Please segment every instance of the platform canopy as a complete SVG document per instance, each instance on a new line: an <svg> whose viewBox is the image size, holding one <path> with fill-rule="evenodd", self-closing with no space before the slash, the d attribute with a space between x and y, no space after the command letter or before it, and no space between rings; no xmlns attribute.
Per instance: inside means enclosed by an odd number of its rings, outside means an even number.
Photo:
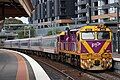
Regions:
<svg viewBox="0 0 120 80"><path fill-rule="evenodd" d="M33 12L33 7L31 1L32 0L0 0L0 28L1 26L4 21L5 17L24 17L22 16L26 17L31 16L32 10Z"/></svg>

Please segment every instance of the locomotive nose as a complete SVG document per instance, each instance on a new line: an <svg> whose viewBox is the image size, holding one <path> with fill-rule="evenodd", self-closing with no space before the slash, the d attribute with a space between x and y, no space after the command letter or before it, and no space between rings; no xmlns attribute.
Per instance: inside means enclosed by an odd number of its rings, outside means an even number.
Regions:
<svg viewBox="0 0 120 80"><path fill-rule="evenodd" d="M94 66L95 64L95 66L99 66L100 65L100 61L99 60L95 60Z"/></svg>

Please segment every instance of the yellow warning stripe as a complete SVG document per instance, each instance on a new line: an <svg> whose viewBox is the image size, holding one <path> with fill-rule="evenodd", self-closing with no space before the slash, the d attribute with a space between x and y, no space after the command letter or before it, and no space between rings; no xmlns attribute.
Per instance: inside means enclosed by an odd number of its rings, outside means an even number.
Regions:
<svg viewBox="0 0 120 80"><path fill-rule="evenodd" d="M89 53L94 53L93 49L92 49L86 41L82 42L82 43Z"/></svg>
<svg viewBox="0 0 120 80"><path fill-rule="evenodd" d="M18 68L16 78L16 80L31 80L29 78L29 74L28 70L27 65L23 57L15 53L13 54L17 57L18 61Z"/></svg>
<svg viewBox="0 0 120 80"><path fill-rule="evenodd" d="M17 59L18 63L17 61L18 65L18 67L16 75L16 80L30 80L29 75L29 73L27 65L24 58L18 54L17 54L14 52L8 51L10 50L6 50L4 51L10 55L14 55Z"/></svg>
<svg viewBox="0 0 120 80"><path fill-rule="evenodd" d="M106 41L102 47L99 52L100 54L104 53L104 49L105 51L106 49L110 43L111 41L110 40L106 40Z"/></svg>

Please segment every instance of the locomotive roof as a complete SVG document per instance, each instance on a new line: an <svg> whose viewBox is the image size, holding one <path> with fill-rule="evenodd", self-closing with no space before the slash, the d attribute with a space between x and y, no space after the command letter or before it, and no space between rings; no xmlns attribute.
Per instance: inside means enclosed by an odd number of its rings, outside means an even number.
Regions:
<svg viewBox="0 0 120 80"><path fill-rule="evenodd" d="M110 31L112 30L108 27L104 25L92 25L94 26L91 25L89 26L85 26L80 28L79 30L82 31Z"/></svg>
<svg viewBox="0 0 120 80"><path fill-rule="evenodd" d="M91 28L91 31L95 31L96 28L96 31L103 31L100 29L104 29L104 31L111 31L111 29L107 26L104 24L91 24L89 25L85 24L83 25L79 25L81 26L73 29L66 28L70 30L68 31L78 31L78 30L82 31L86 31L88 28L90 30ZM67 29L66 31L62 31L59 35L65 35L66 32L67 34Z"/></svg>

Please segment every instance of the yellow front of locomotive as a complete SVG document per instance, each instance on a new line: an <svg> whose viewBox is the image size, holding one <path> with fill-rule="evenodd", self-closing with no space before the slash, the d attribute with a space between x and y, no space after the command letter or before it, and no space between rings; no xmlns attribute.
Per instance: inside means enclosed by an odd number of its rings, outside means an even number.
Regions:
<svg viewBox="0 0 120 80"><path fill-rule="evenodd" d="M80 29L77 33L80 39L78 42L78 47L79 45L78 51L80 54L80 67L84 69L91 70L104 70L108 69L112 67L112 42L111 44L112 40L111 40L112 38L111 37L112 33L110 29L107 27L103 25L104 26L99 26L100 25L96 26L85 26Z"/></svg>

